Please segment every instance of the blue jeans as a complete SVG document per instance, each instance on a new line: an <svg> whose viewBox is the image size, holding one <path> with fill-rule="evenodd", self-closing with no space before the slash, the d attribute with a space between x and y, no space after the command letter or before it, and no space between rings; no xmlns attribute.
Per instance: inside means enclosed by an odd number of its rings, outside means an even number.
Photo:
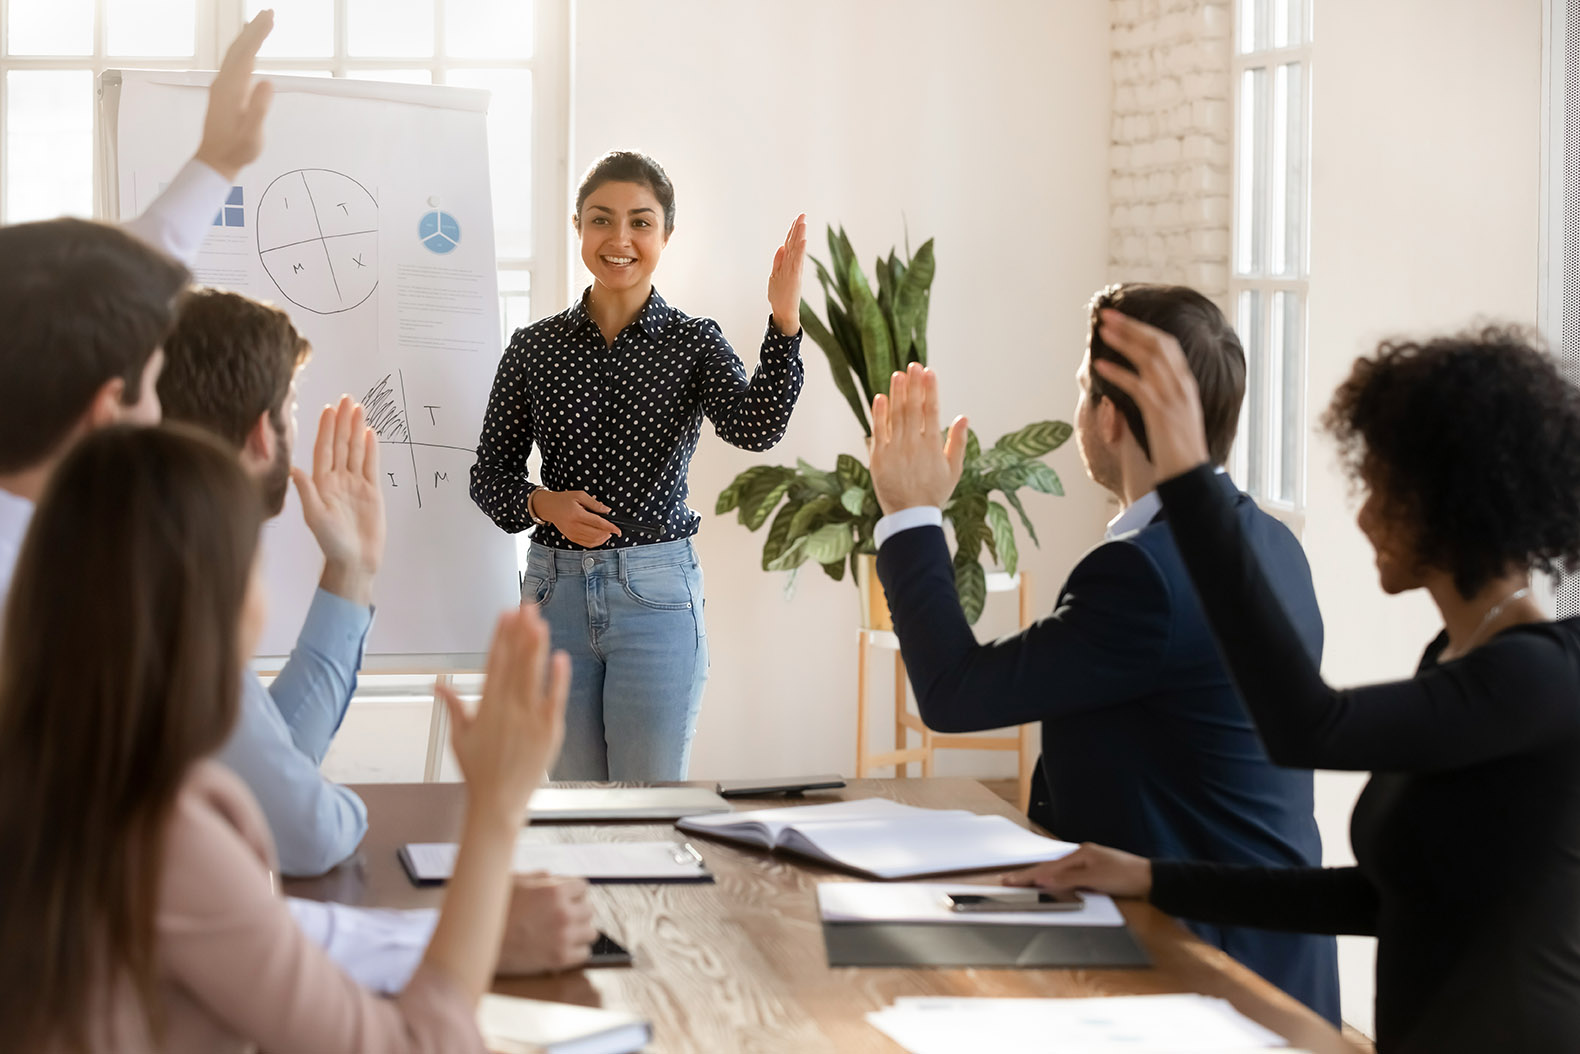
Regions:
<svg viewBox="0 0 1580 1054"><path fill-rule="evenodd" d="M703 575L693 544L684 540L605 551L567 551L532 544L523 583L522 603L536 602L551 628L554 647L569 653L573 665L563 748L550 777L555 780L672 781L686 778L690 749L709 665L703 607Z"/></svg>

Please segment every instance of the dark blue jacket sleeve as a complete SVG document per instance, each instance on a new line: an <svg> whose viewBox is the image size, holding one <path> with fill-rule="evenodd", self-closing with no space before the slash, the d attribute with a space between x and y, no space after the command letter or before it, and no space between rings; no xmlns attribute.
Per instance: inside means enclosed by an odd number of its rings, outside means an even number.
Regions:
<svg viewBox="0 0 1580 1054"><path fill-rule="evenodd" d="M1156 688L1156 668L1170 644L1171 606L1167 586L1150 557L1137 546L1120 540L1094 548L1070 575L1054 612L1024 631L980 645L960 607L944 533L940 527L918 527L896 533L884 543L878 557L878 572L886 591L901 649L925 724L938 732L968 732L1057 718L1128 700Z"/></svg>

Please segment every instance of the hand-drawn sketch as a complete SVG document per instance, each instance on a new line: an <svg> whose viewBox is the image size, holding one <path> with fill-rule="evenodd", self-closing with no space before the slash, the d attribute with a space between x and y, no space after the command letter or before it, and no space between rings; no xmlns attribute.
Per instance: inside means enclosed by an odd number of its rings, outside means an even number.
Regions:
<svg viewBox="0 0 1580 1054"><path fill-rule="evenodd" d="M418 441L413 438L406 397L403 371L397 370L386 375L371 386L361 400L368 426L372 428L382 444L388 446L403 446L407 449L412 475L408 482L419 509L423 507L423 478L432 477L430 491L450 481L448 468L419 467L417 453L421 447L426 462L431 451L457 451L471 456L465 461L468 468L476 453L474 448L441 443ZM442 404L425 404L419 406L418 424L437 426L443 409ZM385 474L392 489L402 489L403 471L392 471L386 466ZM446 462L453 463L453 455L445 455Z"/></svg>
<svg viewBox="0 0 1580 1054"><path fill-rule="evenodd" d="M297 306L318 314L333 314L354 309L367 301L377 286L378 204L373 195L354 178L332 170L312 168L284 173L271 182L260 197L255 215L259 254L267 274L284 297Z"/></svg>

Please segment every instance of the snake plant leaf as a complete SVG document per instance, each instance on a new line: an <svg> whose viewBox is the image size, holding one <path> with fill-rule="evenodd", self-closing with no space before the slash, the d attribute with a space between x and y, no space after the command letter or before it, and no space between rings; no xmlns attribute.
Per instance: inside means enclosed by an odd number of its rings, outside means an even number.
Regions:
<svg viewBox="0 0 1580 1054"><path fill-rule="evenodd" d="M1063 495L1062 485L1056 473L1051 467L1040 461L1029 461L1024 463L1026 467L1026 485L1039 492L1059 496Z"/></svg>
<svg viewBox="0 0 1580 1054"><path fill-rule="evenodd" d="M963 612L969 624L974 624L980 617L985 605L986 591L986 579L984 569L975 556L966 557L963 550L957 553L953 564L956 586Z"/></svg>
<svg viewBox="0 0 1580 1054"><path fill-rule="evenodd" d="M764 542L761 563L763 571L771 570L773 562L779 558L790 544L792 520L803 505L793 500L784 502L775 516Z"/></svg>
<svg viewBox="0 0 1580 1054"><path fill-rule="evenodd" d="M830 264L835 284L846 304L852 303L848 283L848 273L853 254L842 228L838 231L830 224L827 232L830 255Z"/></svg>
<svg viewBox="0 0 1580 1054"><path fill-rule="evenodd" d="M824 525L821 520L827 518L829 513L839 507L838 499L823 494L806 503L795 515L788 528L790 538L799 538L809 534Z"/></svg>
<svg viewBox="0 0 1580 1054"><path fill-rule="evenodd" d="M868 376L859 332L852 318L831 301L827 306L829 327L836 340L845 359L846 367L854 376L862 388L868 406L876 393Z"/></svg>
<svg viewBox="0 0 1580 1054"><path fill-rule="evenodd" d="M842 283L833 277L823 263L814 257L813 261L827 302L837 302L848 311L849 305L848 297L844 292Z"/></svg>
<svg viewBox="0 0 1580 1054"><path fill-rule="evenodd" d="M925 361L915 355L915 349L920 344L925 355L925 341L918 336L925 327L925 309L926 297L935 274L933 239L928 239L912 258L903 281L896 290L894 313L897 346L905 349L902 364L911 361Z"/></svg>
<svg viewBox="0 0 1580 1054"><path fill-rule="evenodd" d="M800 320L805 331L824 352L829 361L830 369L835 385L856 416L866 435L872 435L861 396L857 392L844 351L807 302L802 300L800 308Z"/></svg>
<svg viewBox="0 0 1580 1054"><path fill-rule="evenodd" d="M871 490L872 482L870 472L864 464L852 455L842 453L837 457L835 474L838 478L847 488L856 487Z"/></svg>
<svg viewBox="0 0 1580 1054"><path fill-rule="evenodd" d="M893 312L895 289L892 278L892 272L887 268L885 260L880 257L875 260L874 270L878 283L877 301L886 319L891 322L891 337L895 336L892 331ZM898 348L897 339L895 343Z"/></svg>
<svg viewBox="0 0 1580 1054"><path fill-rule="evenodd" d="M827 524L806 536L802 549L809 559L825 564L844 559L853 547L853 539L848 524L840 523Z"/></svg>
<svg viewBox="0 0 1580 1054"><path fill-rule="evenodd" d="M930 302L930 289L923 296L915 325L913 353L914 359L925 367L927 364L927 342L926 331Z"/></svg>
<svg viewBox="0 0 1580 1054"><path fill-rule="evenodd" d="M887 322L857 262L852 261L849 278L853 308L853 321L859 330L869 386L874 394L888 392L891 375L895 367L892 343Z"/></svg>
<svg viewBox="0 0 1580 1054"><path fill-rule="evenodd" d="M835 581L839 581L843 579L845 567L845 560L842 558L821 565L826 574Z"/></svg>
<svg viewBox="0 0 1580 1054"><path fill-rule="evenodd" d="M1025 528L1034 544L1040 547L1040 542L1037 537L1034 527L1018 495L1011 491L1004 491L1004 497L1016 511L1022 524Z"/></svg>
<svg viewBox="0 0 1580 1054"><path fill-rule="evenodd" d="M1015 575L1018 565L1018 547L1008 512L1004 506L994 501L988 503L987 521L994 541L997 558L1007 573L1011 575Z"/></svg>
<svg viewBox="0 0 1580 1054"><path fill-rule="evenodd" d="M1072 425L1061 421L1048 420L1032 423L1015 432L1006 434L995 443L994 449L1012 452L1024 458L1039 458L1056 449L1069 439L1073 432Z"/></svg>

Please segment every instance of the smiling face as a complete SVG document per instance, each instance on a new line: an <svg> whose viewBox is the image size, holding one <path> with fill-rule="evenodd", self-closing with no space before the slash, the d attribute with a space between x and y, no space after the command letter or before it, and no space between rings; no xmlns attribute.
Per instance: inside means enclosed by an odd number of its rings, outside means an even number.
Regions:
<svg viewBox="0 0 1580 1054"><path fill-rule="evenodd" d="M588 194L575 221L581 244L581 257L597 284L614 291L638 289L649 285L667 239L664 229L664 211L654 192L644 184L629 182L609 182L601 185Z"/></svg>

